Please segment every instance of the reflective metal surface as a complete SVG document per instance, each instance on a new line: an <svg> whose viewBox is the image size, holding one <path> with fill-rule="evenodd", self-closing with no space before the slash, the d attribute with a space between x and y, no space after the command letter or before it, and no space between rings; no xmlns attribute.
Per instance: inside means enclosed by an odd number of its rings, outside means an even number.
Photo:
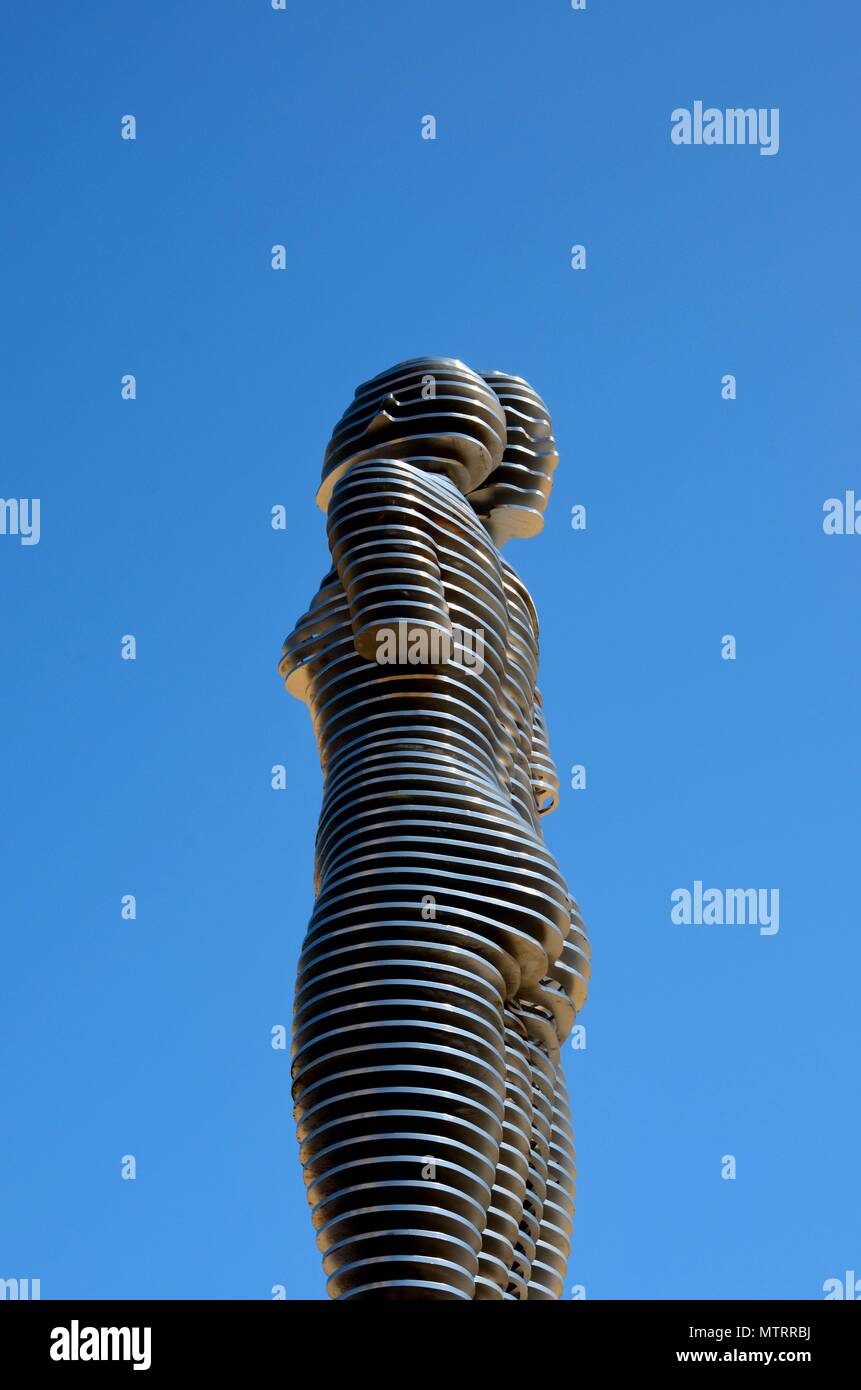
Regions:
<svg viewBox="0 0 861 1390"><path fill-rule="evenodd" d="M293 1097L304 1175L330 1296L341 1299L556 1299L562 1297L573 1215L574 1147L559 1048L585 998L590 952L580 913L542 836L540 820L559 800L538 688L538 622L529 592L498 549L506 539L539 531L557 457L546 406L524 381L500 373L481 376L453 359L424 358L402 363L358 389L327 449L318 501L325 512L333 566L285 644L280 669L289 691L308 703L325 778L316 850L316 902L299 961L293 1035ZM380 658L393 632L398 638L395 660Z"/></svg>

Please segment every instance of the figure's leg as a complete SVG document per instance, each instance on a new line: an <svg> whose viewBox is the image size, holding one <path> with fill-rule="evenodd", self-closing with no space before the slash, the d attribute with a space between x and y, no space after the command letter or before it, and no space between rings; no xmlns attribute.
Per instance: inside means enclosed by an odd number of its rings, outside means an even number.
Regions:
<svg viewBox="0 0 861 1390"><path fill-rule="evenodd" d="M576 1183L574 1140L571 1124L567 1090L561 1060L554 1064L546 1056L553 1074L544 1196L535 1256L528 1285L528 1299L557 1300L564 1295L564 1282L572 1232ZM541 1067L542 1095L546 1096L546 1068Z"/></svg>
<svg viewBox="0 0 861 1390"><path fill-rule="evenodd" d="M475 1298L481 1301L523 1297L534 1250L534 1238L523 1221L529 1171L530 1151L533 1123L532 1079L525 1027L510 1006L505 1008L506 1089L503 1133L495 1179L479 1259L479 1272Z"/></svg>
<svg viewBox="0 0 861 1390"><path fill-rule="evenodd" d="M481 1243L502 1140L506 1086L506 1056L502 1007L505 982L477 939L462 931L462 944L454 945L452 931L432 922L373 920L374 912L334 911L315 911L300 961L294 1023L294 1101L308 1197L332 1297L374 1299L474 1299Z"/></svg>

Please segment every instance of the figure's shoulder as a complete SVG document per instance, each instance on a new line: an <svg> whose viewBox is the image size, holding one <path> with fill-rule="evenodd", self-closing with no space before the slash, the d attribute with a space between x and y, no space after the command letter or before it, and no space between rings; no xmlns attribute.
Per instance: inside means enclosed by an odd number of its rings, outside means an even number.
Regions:
<svg viewBox="0 0 861 1390"><path fill-rule="evenodd" d="M420 466L420 462L391 458L367 458L353 462L341 476L333 489L327 512L327 524L330 535L342 533L345 529L351 533L369 523L369 513L403 510L424 518L431 527L468 537L471 547L482 550L495 548L469 500L446 474Z"/></svg>
<svg viewBox="0 0 861 1390"><path fill-rule="evenodd" d="M471 510L468 500L444 474L424 468L419 463L404 459L385 457L369 457L353 461L340 476L334 487L328 509L329 513L347 498L363 492L389 492L393 495L411 494L436 499L446 499Z"/></svg>

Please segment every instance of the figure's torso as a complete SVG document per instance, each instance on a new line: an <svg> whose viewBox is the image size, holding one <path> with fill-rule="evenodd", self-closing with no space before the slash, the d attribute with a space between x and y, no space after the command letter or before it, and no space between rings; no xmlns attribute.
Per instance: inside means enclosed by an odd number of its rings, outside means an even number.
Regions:
<svg viewBox="0 0 861 1390"><path fill-rule="evenodd" d="M334 567L325 577L310 607L286 642L281 669L290 690L309 704L329 785L344 764L378 766L382 761L412 753L443 768L457 767L465 781L499 792L534 830L538 824L530 765L538 652L538 627L534 607L525 586L494 544L466 500L443 476L422 474L422 492L435 502L434 546L444 595L453 626L466 636L467 651L459 656L456 638L453 659L433 668L409 664L402 642L394 665L368 661L356 654L347 593Z"/></svg>

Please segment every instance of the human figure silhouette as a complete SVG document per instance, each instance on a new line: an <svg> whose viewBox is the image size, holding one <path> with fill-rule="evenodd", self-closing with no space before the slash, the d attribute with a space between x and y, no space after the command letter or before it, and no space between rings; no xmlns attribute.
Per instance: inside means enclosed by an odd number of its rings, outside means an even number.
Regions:
<svg viewBox="0 0 861 1390"><path fill-rule="evenodd" d="M285 644L280 669L289 691L309 705L325 777L315 863L316 900L299 961L293 1031L293 1098L307 1192L331 1297L347 1299L557 1299L562 1293L573 1216L574 1148L559 1049L585 997L590 953L580 913L542 836L541 817L556 806L559 792L537 688L538 622L530 594L500 551L507 538L538 533L557 460L547 407L524 381L500 373L479 375L452 358L421 358L399 364L359 388L328 444L318 501L325 513L333 566Z"/></svg>

